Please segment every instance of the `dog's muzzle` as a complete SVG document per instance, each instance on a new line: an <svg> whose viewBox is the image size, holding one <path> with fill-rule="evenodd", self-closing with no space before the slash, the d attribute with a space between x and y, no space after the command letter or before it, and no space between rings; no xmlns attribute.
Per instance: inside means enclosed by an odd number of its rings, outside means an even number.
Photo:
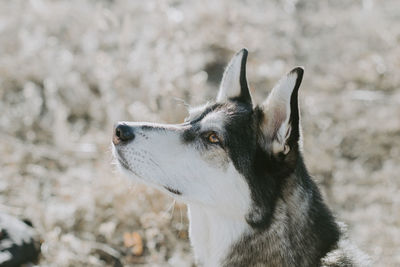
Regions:
<svg viewBox="0 0 400 267"><path fill-rule="evenodd" d="M116 145L126 142L132 141L135 137L134 130L134 128L130 126L123 123L118 123L114 129L114 132L112 140L113 144Z"/></svg>

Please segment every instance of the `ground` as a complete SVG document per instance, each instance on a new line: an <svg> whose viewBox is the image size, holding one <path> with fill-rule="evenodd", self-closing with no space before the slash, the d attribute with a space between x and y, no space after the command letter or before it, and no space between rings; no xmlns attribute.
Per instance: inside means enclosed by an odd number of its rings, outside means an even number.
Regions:
<svg viewBox="0 0 400 267"><path fill-rule="evenodd" d="M280 77L296 65L304 66L305 74L300 93L305 158L310 172L321 187L326 200L339 219L348 225L350 238L371 256L377 266L400 266L400 84L400 2L396 0L330 1L307 0L263 1L160 1L82 1L18 0L0 2L0 210L31 220L43 239L41 266L96 266L113 264L118 257L123 265L172 266L191 266L193 259L188 240L186 211L184 206L150 188L133 183L120 175L112 163L110 144L113 123L120 120L157 121L172 123L181 122L186 115L184 103L195 105L215 97L223 67L235 52L245 46L249 50L248 77L256 101L261 102Z"/></svg>

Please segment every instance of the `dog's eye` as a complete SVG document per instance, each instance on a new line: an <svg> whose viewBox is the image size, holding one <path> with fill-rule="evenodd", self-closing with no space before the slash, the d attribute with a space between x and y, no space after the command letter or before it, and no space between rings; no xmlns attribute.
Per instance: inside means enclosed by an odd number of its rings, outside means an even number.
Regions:
<svg viewBox="0 0 400 267"><path fill-rule="evenodd" d="M215 132L209 132L207 135L207 140L211 143L216 144L220 143L220 140L218 136Z"/></svg>

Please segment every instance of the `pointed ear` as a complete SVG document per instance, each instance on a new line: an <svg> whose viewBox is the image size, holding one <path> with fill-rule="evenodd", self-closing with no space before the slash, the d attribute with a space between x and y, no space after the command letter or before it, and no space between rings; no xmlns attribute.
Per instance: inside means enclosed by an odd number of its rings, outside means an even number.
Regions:
<svg viewBox="0 0 400 267"><path fill-rule="evenodd" d="M278 84L273 89L267 99L262 105L264 116L261 127L264 139L271 150L273 154L283 153L285 155L291 150L298 148L300 137L300 116L298 104L298 90L301 83L304 71L303 67L297 67L280 80Z"/></svg>
<svg viewBox="0 0 400 267"><path fill-rule="evenodd" d="M217 98L217 102L220 103L226 102L229 99L236 99L251 104L251 97L247 82L246 73L246 65L248 53L247 49L242 49L234 55L227 67L223 75L222 81L220 87Z"/></svg>

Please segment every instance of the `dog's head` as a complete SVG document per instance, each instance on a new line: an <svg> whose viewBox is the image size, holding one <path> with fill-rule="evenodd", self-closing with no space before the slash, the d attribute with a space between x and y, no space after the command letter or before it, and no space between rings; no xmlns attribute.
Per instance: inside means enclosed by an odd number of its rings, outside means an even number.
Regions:
<svg viewBox="0 0 400 267"><path fill-rule="evenodd" d="M246 77L247 50L243 49L234 56L225 71L216 101L191 110L187 119L181 124L159 124L136 122L119 122L114 130L113 147L114 154L123 172L169 193L185 202L217 209L221 212L234 216L245 216L248 222L255 226L264 224L273 211L274 203L279 193L280 186L285 178L293 172L300 156L299 149L300 132L297 94L303 75L303 68L295 68L275 86L265 102L260 106L253 105Z"/></svg>

